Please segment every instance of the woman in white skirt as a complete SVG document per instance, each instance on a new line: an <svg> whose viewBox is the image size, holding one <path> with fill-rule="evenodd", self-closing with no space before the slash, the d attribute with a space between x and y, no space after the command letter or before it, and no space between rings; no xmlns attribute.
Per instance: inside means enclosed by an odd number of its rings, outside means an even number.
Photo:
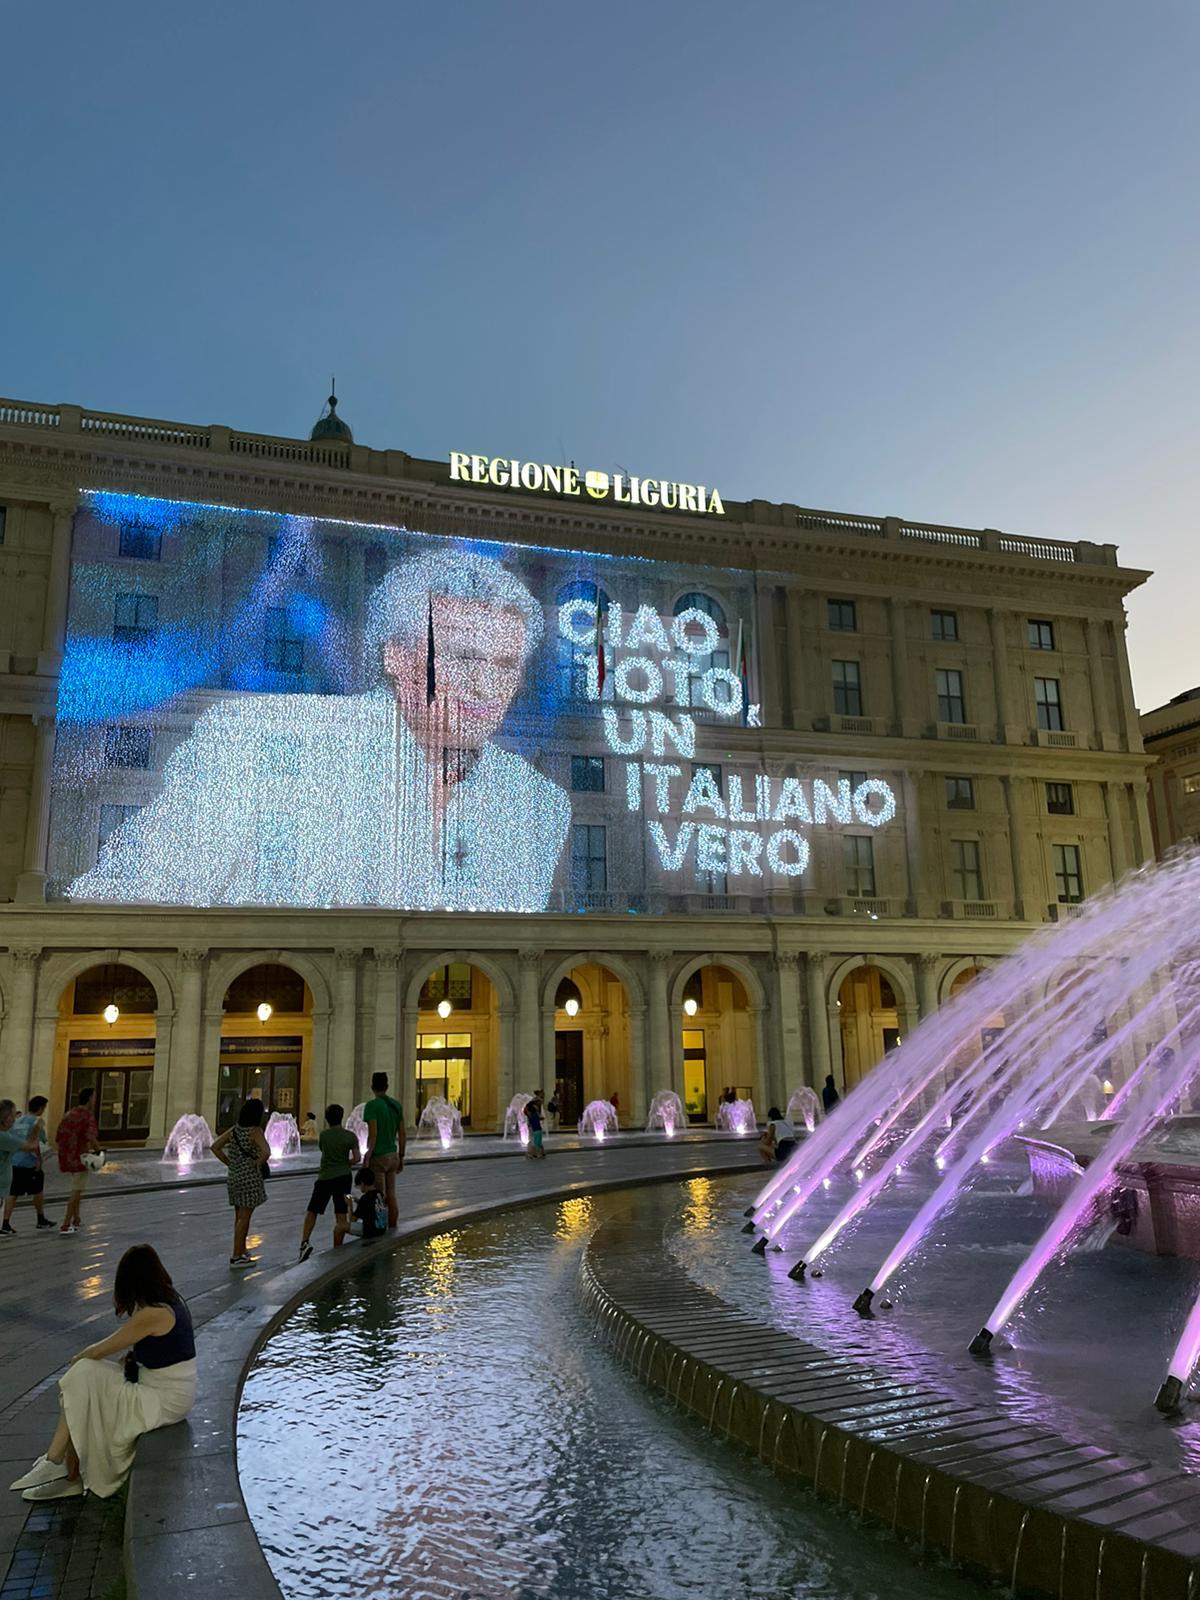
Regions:
<svg viewBox="0 0 1200 1600"><path fill-rule="evenodd" d="M9 1486L31 1501L67 1498L89 1492L106 1499L120 1488L132 1467L137 1439L143 1434L183 1419L193 1406L196 1390L195 1346L190 1312L153 1248L146 1243L128 1248L117 1267L113 1298L117 1316L126 1319L115 1333L82 1351L60 1381L60 1418L50 1445L29 1471ZM105 1358L123 1354L121 1367Z"/></svg>

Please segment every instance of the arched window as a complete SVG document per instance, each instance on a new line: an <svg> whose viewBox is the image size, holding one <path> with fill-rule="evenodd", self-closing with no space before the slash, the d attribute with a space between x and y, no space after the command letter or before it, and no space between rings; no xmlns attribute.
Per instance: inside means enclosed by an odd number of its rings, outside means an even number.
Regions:
<svg viewBox="0 0 1200 1600"><path fill-rule="evenodd" d="M729 630L724 609L714 598L702 592L689 592L677 597L671 613L676 617L689 610L697 611L711 618L716 626L723 642L720 647L705 655L692 657L692 672L689 678L689 698L686 704L701 710L708 709L700 697L696 680L711 668L730 668ZM729 684L717 683L714 694L726 701L730 698ZM692 624L688 629L699 634L699 624Z"/></svg>
<svg viewBox="0 0 1200 1600"><path fill-rule="evenodd" d="M557 642L556 673L559 698L570 701L589 700L589 668L595 660L595 646L590 644L577 644L562 635L555 626ZM558 608L572 600L582 600L595 609L598 597L602 616L610 605L609 595L592 580L573 579L558 590L555 597ZM606 679L601 699L611 700L613 696L611 670Z"/></svg>

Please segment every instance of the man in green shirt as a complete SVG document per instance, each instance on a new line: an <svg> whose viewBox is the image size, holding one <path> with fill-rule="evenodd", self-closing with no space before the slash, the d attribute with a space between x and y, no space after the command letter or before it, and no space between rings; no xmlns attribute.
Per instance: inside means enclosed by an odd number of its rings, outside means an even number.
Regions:
<svg viewBox="0 0 1200 1600"><path fill-rule="evenodd" d="M313 1254L311 1239L318 1215L322 1215L331 1198L334 1206L334 1246L341 1246L349 1228L349 1200L352 1184L353 1166L358 1154L357 1138L342 1126L344 1107L334 1102L325 1109L326 1126L319 1136L320 1164L306 1213L299 1251L299 1261L304 1262Z"/></svg>
<svg viewBox="0 0 1200 1600"><path fill-rule="evenodd" d="M396 1176L403 1166L406 1137L402 1105L388 1094L388 1074L377 1071L372 1077L371 1086L374 1096L364 1107L363 1116L368 1128L368 1142L363 1165L374 1171L378 1185L385 1198L389 1228L394 1228L399 1220L395 1188Z"/></svg>

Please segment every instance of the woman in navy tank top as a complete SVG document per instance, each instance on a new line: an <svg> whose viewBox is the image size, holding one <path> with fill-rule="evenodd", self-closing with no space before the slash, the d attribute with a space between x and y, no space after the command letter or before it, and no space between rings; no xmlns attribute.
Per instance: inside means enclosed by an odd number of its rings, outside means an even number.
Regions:
<svg viewBox="0 0 1200 1600"><path fill-rule="evenodd" d="M22 1491L26 1501L68 1498L89 1491L103 1498L113 1495L124 1482L132 1465L137 1439L144 1433L183 1419L194 1404L196 1388L195 1346L190 1312L153 1247L144 1244L128 1248L118 1265L114 1285L114 1309L123 1323L111 1336L84 1349L60 1381L60 1418L48 1450L10 1488ZM106 1358L121 1355L121 1365Z"/></svg>

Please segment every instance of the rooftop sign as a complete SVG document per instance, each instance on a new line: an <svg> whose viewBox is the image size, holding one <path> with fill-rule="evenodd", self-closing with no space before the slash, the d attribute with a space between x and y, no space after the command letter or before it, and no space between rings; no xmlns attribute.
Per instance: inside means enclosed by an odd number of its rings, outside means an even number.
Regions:
<svg viewBox="0 0 1200 1600"><path fill-rule="evenodd" d="M607 500L618 504L724 516L724 506L718 491L704 486L594 470L580 472L577 468L451 451L449 457L451 481L571 496L586 495L595 500Z"/></svg>

